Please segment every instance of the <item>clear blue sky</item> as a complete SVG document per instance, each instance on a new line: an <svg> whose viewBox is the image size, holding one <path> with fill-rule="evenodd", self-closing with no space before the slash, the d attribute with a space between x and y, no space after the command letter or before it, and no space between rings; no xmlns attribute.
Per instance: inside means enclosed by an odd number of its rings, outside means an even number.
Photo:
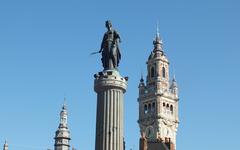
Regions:
<svg viewBox="0 0 240 150"><path fill-rule="evenodd" d="M240 78L240 45L240 2L236 0L203 0L199 1L185 0L171 1L167 0L133 1L124 0L114 1L70 0L66 1L60 0L1 0L0 5L0 111L1 116L0 127L0 147L6 138L8 138L10 150L28 150L53 148L54 142L53 138L58 125L59 113L65 95L66 96L69 110L69 124L72 139L71 143L79 150L94 150L95 130L96 96L93 90L93 74L102 70L99 56L89 56L90 53L99 49L103 34L105 31L104 22L108 19L112 20L114 28L119 31L122 38L121 48L123 57L120 66L121 75L129 76L128 88L125 98L125 127L126 149L138 150L139 130L137 123L138 116L137 89L141 72L146 76L146 60L153 47L152 42L156 32L156 25L159 21L160 34L164 43L164 49L171 63L171 73L175 72L180 90L180 122L177 139L177 150L218 150L235 149L240 147L239 137L240 133L240 98L239 94Z"/></svg>

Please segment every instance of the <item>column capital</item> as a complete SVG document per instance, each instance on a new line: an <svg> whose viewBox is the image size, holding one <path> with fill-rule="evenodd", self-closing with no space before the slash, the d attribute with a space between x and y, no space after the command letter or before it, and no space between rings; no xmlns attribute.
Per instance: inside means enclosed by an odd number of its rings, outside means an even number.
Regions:
<svg viewBox="0 0 240 150"><path fill-rule="evenodd" d="M106 71L100 72L94 75L95 78L94 83L94 88L95 92L98 92L103 91L109 89L121 89L125 93L127 86L128 77L122 77L117 71L113 71L109 70L111 71Z"/></svg>

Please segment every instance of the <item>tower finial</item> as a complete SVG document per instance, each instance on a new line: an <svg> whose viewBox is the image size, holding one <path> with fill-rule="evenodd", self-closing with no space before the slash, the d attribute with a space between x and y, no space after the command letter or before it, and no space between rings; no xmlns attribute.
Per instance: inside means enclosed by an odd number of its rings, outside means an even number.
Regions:
<svg viewBox="0 0 240 150"><path fill-rule="evenodd" d="M157 38L161 39L160 38L159 31L159 23L157 21L157 36L156 34Z"/></svg>
<svg viewBox="0 0 240 150"><path fill-rule="evenodd" d="M65 95L64 98L63 105L62 109L65 110L67 109L67 100Z"/></svg>
<svg viewBox="0 0 240 150"><path fill-rule="evenodd" d="M65 105L67 100L65 95L64 100L64 105Z"/></svg>
<svg viewBox="0 0 240 150"><path fill-rule="evenodd" d="M163 51L162 48L162 44L163 44L161 39L160 36L159 29L159 25L157 21L157 28L155 40L153 41L154 47L154 51Z"/></svg>

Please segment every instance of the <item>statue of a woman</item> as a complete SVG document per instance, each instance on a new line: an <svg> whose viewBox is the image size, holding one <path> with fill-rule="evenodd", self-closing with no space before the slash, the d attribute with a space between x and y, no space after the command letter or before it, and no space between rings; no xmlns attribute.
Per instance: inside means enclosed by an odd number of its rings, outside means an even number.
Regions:
<svg viewBox="0 0 240 150"><path fill-rule="evenodd" d="M105 25L108 30L104 35L101 46L99 53L102 53L102 59L101 57L103 68L104 66L104 70L108 70L117 69L117 68L119 64L120 58L121 60L121 55L119 47L120 37L118 33L113 29L112 28L111 20L110 22L109 20L105 22Z"/></svg>

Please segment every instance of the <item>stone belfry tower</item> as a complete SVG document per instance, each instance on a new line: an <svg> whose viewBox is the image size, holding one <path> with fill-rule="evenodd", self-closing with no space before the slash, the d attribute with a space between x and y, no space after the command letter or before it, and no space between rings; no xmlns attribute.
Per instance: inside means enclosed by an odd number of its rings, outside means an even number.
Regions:
<svg viewBox="0 0 240 150"><path fill-rule="evenodd" d="M157 149L159 150L163 150L167 149L172 150L176 149L176 134L179 121L178 116L178 89L175 77L170 82L169 75L169 62L163 50L162 43L158 31L156 37L153 42L154 48L149 57L147 61L147 71L146 84L142 77L139 84L139 95L138 99L139 105L139 119L138 121L140 129L141 136L140 141L140 150L153 150Z"/></svg>
<svg viewBox="0 0 240 150"><path fill-rule="evenodd" d="M122 77L119 72L117 67L121 57L120 50L118 44L120 41L120 37L116 31L112 29L112 25L110 21L106 21L106 26L108 30L104 35L103 39L99 53L102 52L102 63L104 70L94 75L95 78L94 83L94 89L97 94L97 106L96 125L95 146L95 150L124 150L124 137L123 116L124 104L123 100L124 94L126 90L127 84L127 77Z"/></svg>
<svg viewBox="0 0 240 150"><path fill-rule="evenodd" d="M64 104L60 113L60 123L58 128L55 134L55 139L54 137L55 141L54 148L56 150L69 150L70 148L70 143L69 145L70 139L70 132L68 128L67 121L68 114L67 109L67 107L65 103Z"/></svg>

